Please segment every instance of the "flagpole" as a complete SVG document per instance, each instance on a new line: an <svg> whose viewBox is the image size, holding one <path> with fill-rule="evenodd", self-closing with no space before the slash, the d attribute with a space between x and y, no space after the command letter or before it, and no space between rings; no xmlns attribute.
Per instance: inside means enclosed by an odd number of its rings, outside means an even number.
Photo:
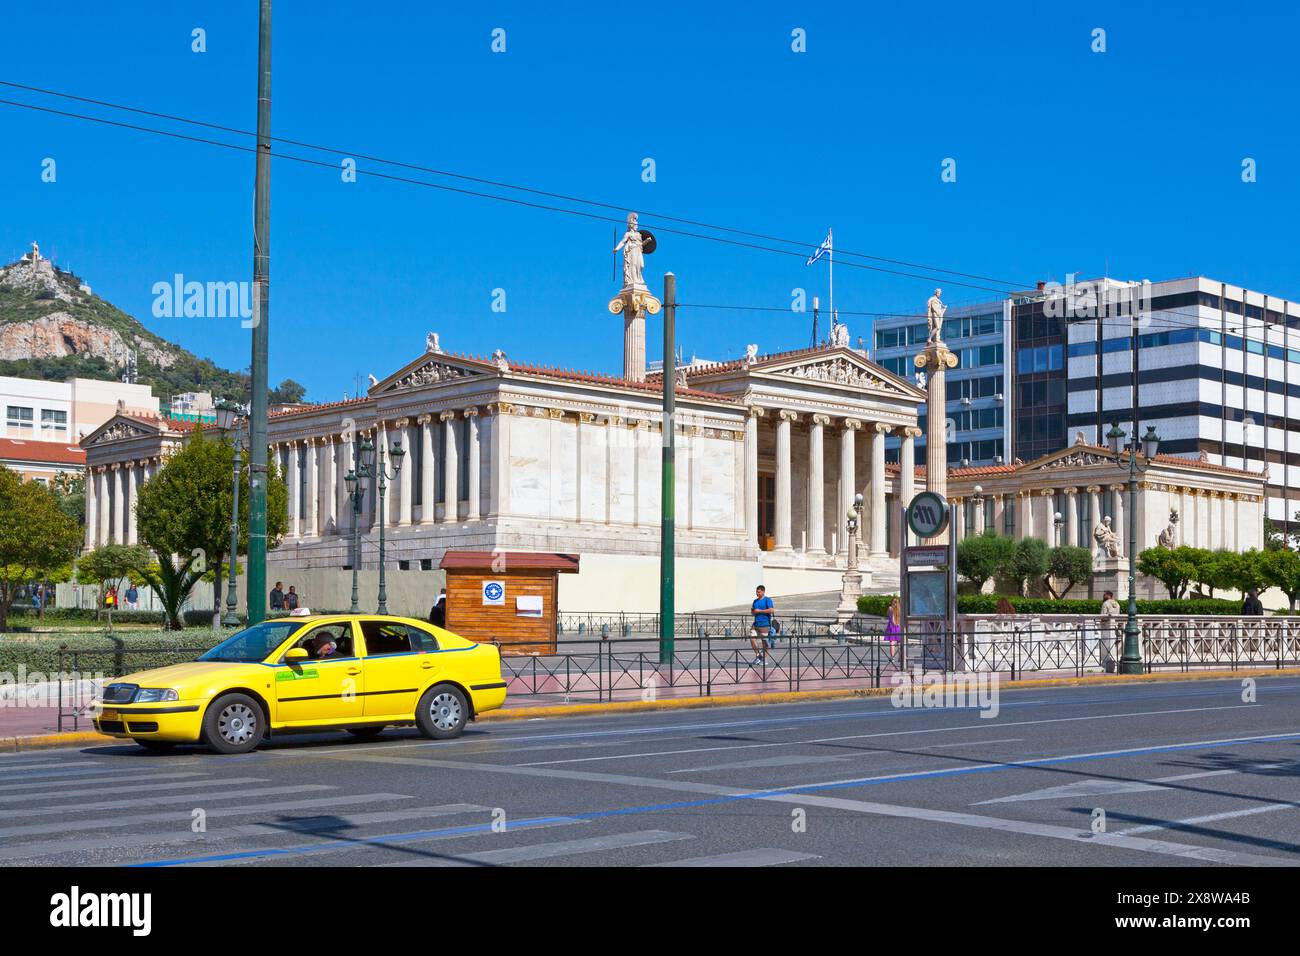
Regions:
<svg viewBox="0 0 1300 956"><path fill-rule="evenodd" d="M837 320L834 308L833 289L833 229L828 229L828 238L830 247L828 251L829 259L828 272L829 270L829 296L830 314L832 329L835 325Z"/></svg>

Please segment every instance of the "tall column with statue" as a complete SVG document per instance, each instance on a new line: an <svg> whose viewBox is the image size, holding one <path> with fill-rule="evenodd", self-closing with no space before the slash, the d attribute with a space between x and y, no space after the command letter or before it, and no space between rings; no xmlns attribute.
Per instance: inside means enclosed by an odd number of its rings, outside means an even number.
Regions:
<svg viewBox="0 0 1300 956"><path fill-rule="evenodd" d="M612 314L622 314L624 318L624 379L640 383L646 376L645 341L645 314L655 315L660 311L661 303L649 290L644 279L644 255L654 252L656 239L649 231L638 229L637 213L628 213L626 232L613 251L623 253L623 286L618 295L609 301L608 308ZM673 356L664 356L664 374L673 374Z"/></svg>
<svg viewBox="0 0 1300 956"><path fill-rule="evenodd" d="M925 349L913 360L917 369L924 373L927 396L926 489L946 498L947 458L946 425L946 370L958 367L959 357L942 342L943 319L946 308L941 300L942 289L935 289L927 304L927 315L929 334ZM931 543L942 543L948 539L942 534Z"/></svg>

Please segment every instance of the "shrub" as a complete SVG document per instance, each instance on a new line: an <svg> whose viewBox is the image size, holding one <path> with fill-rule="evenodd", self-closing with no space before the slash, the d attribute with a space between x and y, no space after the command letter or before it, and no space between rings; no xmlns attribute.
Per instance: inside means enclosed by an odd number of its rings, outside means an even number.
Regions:
<svg viewBox="0 0 1300 956"><path fill-rule="evenodd" d="M82 673L102 673L114 677L141 670L194 660L200 654L230 634L202 629L196 629L188 633L140 632L109 636L105 633L17 636L0 637L0 672L17 673L20 665L29 673L36 671L51 673L59 670L59 647L64 644L69 649L63 660L64 670L71 671L75 667Z"/></svg>
<svg viewBox="0 0 1300 956"><path fill-rule="evenodd" d="M1074 546L1059 546L1050 552L1045 583L1047 590L1059 599L1064 597L1074 586L1091 578L1093 571L1093 561L1091 552L1086 548ZM1061 593L1057 595L1051 584L1052 579L1064 580L1067 584Z"/></svg>
<svg viewBox="0 0 1300 956"><path fill-rule="evenodd" d="M987 530L982 534L964 539L957 544L957 569L959 573L973 583L978 591L987 580L1002 572L1011 560L1015 550L1015 539L999 535L995 531Z"/></svg>

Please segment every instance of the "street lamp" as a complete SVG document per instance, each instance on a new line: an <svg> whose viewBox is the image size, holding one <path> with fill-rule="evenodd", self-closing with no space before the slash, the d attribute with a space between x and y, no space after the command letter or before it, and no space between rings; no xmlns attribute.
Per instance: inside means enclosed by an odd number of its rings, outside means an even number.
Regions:
<svg viewBox="0 0 1300 956"><path fill-rule="evenodd" d="M1054 513L1055 546L1060 548L1061 540L1061 533L1064 520L1062 513L1058 511Z"/></svg>
<svg viewBox="0 0 1300 956"><path fill-rule="evenodd" d="M236 584L236 571L239 513L239 483L241 467L241 446L237 426L241 410L238 406L226 401L219 401L214 408L218 430L231 435L234 448L232 476L232 506L226 610L220 621L223 626L238 627Z"/></svg>
<svg viewBox="0 0 1300 956"><path fill-rule="evenodd" d="M379 553L379 582L377 614L387 614L385 574L385 536L386 510L385 499L388 480L396 481L400 474L405 453L400 441L394 441L389 451L393 465L392 475L389 474L384 458L384 450L380 447L377 473L380 516Z"/></svg>
<svg viewBox="0 0 1300 956"><path fill-rule="evenodd" d="M1136 517L1137 479L1139 470L1145 471L1157 453L1160 440L1153 425L1147 425L1147 432L1141 438L1142 451L1147 463L1138 469L1136 442L1129 449L1130 466L1128 519L1129 523L1129 594L1127 622L1125 628L1124 648L1120 663L1120 674L1142 674L1142 662L1140 653L1136 598ZM1111 450L1118 462L1126 433L1115 423L1107 434Z"/></svg>
<svg viewBox="0 0 1300 956"><path fill-rule="evenodd" d="M846 534L848 545L848 553L845 573L842 577L841 599L837 611L837 619L842 628L850 621L857 612L856 600L862 592L862 576L858 568L858 557L857 534L859 529L864 500L863 494L856 494L846 513Z"/></svg>
<svg viewBox="0 0 1300 956"><path fill-rule="evenodd" d="M356 614L360 613L358 598L358 570L360 562L360 534L359 523L365 491L366 480L371 477L371 468L374 446L368 439L363 439L359 445L354 444L354 467L346 475L344 479L348 496L351 500L353 508L352 537L352 588L350 613Z"/></svg>

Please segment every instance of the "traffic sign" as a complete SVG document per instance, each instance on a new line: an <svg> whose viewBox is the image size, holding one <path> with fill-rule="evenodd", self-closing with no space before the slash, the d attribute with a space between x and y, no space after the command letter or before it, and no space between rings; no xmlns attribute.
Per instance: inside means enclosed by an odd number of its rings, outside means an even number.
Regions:
<svg viewBox="0 0 1300 956"><path fill-rule="evenodd" d="M947 501L936 492L925 491L916 495L907 508L907 519L909 527L921 539L938 537L948 525L949 510Z"/></svg>

